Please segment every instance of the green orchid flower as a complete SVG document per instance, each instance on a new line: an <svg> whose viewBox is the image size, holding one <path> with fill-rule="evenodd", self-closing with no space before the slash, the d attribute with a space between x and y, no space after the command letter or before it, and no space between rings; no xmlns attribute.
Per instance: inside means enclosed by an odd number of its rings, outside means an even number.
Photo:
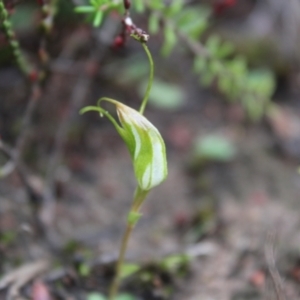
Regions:
<svg viewBox="0 0 300 300"><path fill-rule="evenodd" d="M124 141L128 149L133 163L135 176L141 190L148 191L159 184L167 178L167 165L165 144L157 128L150 122L139 112L117 101L109 98L101 98L98 103L98 106L89 106L82 109L80 113L84 113L88 111L98 111L101 116L104 115L109 118ZM120 124L106 111L100 107L100 102L104 100L107 101L115 105Z"/></svg>

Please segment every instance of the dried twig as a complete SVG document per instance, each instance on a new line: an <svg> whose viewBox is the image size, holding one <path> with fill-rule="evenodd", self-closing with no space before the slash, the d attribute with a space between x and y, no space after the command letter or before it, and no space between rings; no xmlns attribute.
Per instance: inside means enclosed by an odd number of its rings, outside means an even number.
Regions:
<svg viewBox="0 0 300 300"><path fill-rule="evenodd" d="M70 101L70 106L68 112L61 121L58 127L57 135L56 133L53 153L48 163L48 169L47 167L45 189L43 195L43 206L41 210L41 218L45 224L49 225L53 223L56 202L54 193L55 187L55 177L56 171L62 159L63 154L63 150L69 130L73 120L77 115L80 108L90 89L93 79L93 75L88 71L91 65L98 65L104 57L109 47L103 47L103 44L107 44L106 37L98 33L98 32L95 28L92 33L93 37L97 42L95 47L90 55L90 57L81 70L78 71L79 76L73 90ZM108 24L113 27L112 29L113 33L109 36L114 36L114 34L117 30L117 25ZM72 50L68 55L70 56L75 49ZM105 23L103 25L105 28Z"/></svg>
<svg viewBox="0 0 300 300"><path fill-rule="evenodd" d="M65 144L66 139L72 120L79 110L86 96L88 90L91 83L91 79L84 72L79 77L75 85L71 98L70 106L68 112L60 123L55 140L54 151L49 161L46 176L45 189L43 195L43 206L41 212L41 218L45 224L50 225L54 219L55 205L55 197L54 193L55 187L55 178L56 170L61 161L63 153L63 149Z"/></svg>
<svg viewBox="0 0 300 300"><path fill-rule="evenodd" d="M17 269L9 273L3 277L0 281L0 290L5 288L9 288L7 298L9 300L15 299L19 294L20 289L27 283L48 270L51 264L49 260L42 260L24 265Z"/></svg>
<svg viewBox="0 0 300 300"><path fill-rule="evenodd" d="M8 19L8 13L2 0L0 3L0 15L5 33L10 44L18 66L25 75L31 84L30 94L28 98L28 102L21 123L21 128L14 147L10 148L1 141L0 146L0 150L10 159L1 170L1 177L7 176L16 169L28 193L34 218L37 220L37 211L41 198L30 182L29 179L28 173L22 163L22 155L29 136L33 116L38 103L42 96L42 81L46 72L48 63L48 57L46 49L46 39L52 27L53 19L55 12L55 8L56 0L51 1L43 2L42 8L44 16L41 22L42 37L40 43L40 49L39 53L40 63L40 68L39 72L35 71L28 71L33 69L28 63L23 55L18 42Z"/></svg>
<svg viewBox="0 0 300 300"><path fill-rule="evenodd" d="M265 255L268 268L271 278L276 294L277 300L286 300L282 280L280 275L276 266L274 252L274 234L270 235L265 245Z"/></svg>

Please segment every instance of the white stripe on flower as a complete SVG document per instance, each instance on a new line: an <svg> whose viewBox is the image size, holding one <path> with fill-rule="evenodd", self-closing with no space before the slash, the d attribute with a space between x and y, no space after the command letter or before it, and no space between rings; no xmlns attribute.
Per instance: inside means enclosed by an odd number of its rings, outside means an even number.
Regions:
<svg viewBox="0 0 300 300"><path fill-rule="evenodd" d="M136 178L142 190L148 190L161 183L167 176L167 166L165 148L164 142L158 130L145 117L135 110L119 102L116 105L119 118L125 132L123 136L124 140L128 146L133 156L132 156ZM129 135L134 141L134 146L130 141ZM126 131L128 135L126 137Z"/></svg>
<svg viewBox="0 0 300 300"><path fill-rule="evenodd" d="M131 126L132 132L134 136L135 142L135 147L134 158L135 160L138 156L141 149L141 140L138 132L134 126Z"/></svg>

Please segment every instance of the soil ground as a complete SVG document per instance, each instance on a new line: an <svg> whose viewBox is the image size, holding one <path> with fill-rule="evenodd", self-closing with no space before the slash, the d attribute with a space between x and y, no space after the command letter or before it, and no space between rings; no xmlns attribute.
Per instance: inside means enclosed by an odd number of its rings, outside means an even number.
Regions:
<svg viewBox="0 0 300 300"><path fill-rule="evenodd" d="M150 104L146 116L160 131L166 142L169 173L167 180L151 192L143 207L143 216L132 235L127 253L127 260L153 270L154 276L150 281L151 290L144 293L139 276L124 281L123 290L137 294L140 299L209 300L300 299L300 257L299 253L300 233L300 176L297 172L300 151L298 143L281 133L293 123L294 132L300 131L298 93L291 95L287 87L279 97L286 100L277 102L282 118L280 123L267 116L257 124L249 123L239 104L230 104L216 93L201 88L193 74L189 73L191 63L188 56L180 60L177 53L167 59L155 56L157 75L179 82L185 96L183 105L169 110L159 109ZM129 46L127 52L105 54L100 70L85 87L81 102L75 105L75 114L70 117L62 145L54 145L71 107L77 85L84 83L79 73L53 73L45 86L45 92L34 120L28 148L24 154L29 180L42 195L45 191L50 174L54 174L55 212L47 227L47 238L35 222L35 216L42 217L42 212L33 208L23 184L16 171L0 181L0 272L3 277L26 263L33 263L39 259L52 261L38 281L30 281L20 290L23 297L32 298L38 288L46 290L51 299L85 299L93 291L106 292L113 271L111 263L115 261L127 214L135 187L132 167L127 149L107 119L99 119L98 114L77 115L78 108L94 103L100 97L106 95L121 100L134 107L138 107L139 99L134 85L123 85L108 74L117 74L123 59L140 52L136 46ZM16 133L6 128L18 128L18 120L25 106L26 85L14 68L2 68L0 74L1 78L12 78L9 84L1 84L2 135L9 143L14 140ZM221 136L230 142L236 150L234 157L226 162L209 161L201 162L194 156L193 147L195 140L212 134ZM186 254L191 258L183 275L178 271L165 274L156 264L173 254ZM60 155L51 170L51 163L58 151ZM5 300L8 289L4 288L0 297ZM49 244L49 240L56 244L56 250ZM82 73L86 69L79 64L78 68Z"/></svg>

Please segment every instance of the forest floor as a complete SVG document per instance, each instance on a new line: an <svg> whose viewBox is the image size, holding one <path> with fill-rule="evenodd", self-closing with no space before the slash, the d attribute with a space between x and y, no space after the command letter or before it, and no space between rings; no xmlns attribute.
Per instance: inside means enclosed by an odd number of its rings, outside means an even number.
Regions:
<svg viewBox="0 0 300 300"><path fill-rule="evenodd" d="M298 299L300 294L299 282L300 278L299 253L299 209L300 177L297 173L295 161L278 150L279 140L265 123L258 125L243 124L239 119L240 110L234 106L229 106L208 95L211 99L197 108L197 104L185 110L171 113L152 110L146 115L158 127L165 138L168 151L169 177L163 184L152 191L143 207L143 217L133 233L127 254L128 261L136 263L149 272L154 274L148 285L146 294L128 278L124 285L124 290L135 291L144 299L216 299L220 300L257 299ZM103 122L99 125L93 120L84 137L84 145L67 146L64 164L60 166L57 187L58 198L55 210L55 216L49 228L59 245L65 245L62 253L56 254L54 263L53 253L42 236L25 229L32 221L32 216L24 189L17 176L13 174L1 182L0 221L1 237L0 241L1 261L0 267L3 274L25 263L34 263L38 259L52 260L51 266L42 278L44 284L55 299L81 299L92 291L105 291L112 272L112 266L105 268L106 264L115 260L135 185L130 159L126 148L110 124ZM196 137L202 137L212 134L225 137L235 145L236 154L230 161L198 163L192 155L192 144ZM183 273L176 268L163 276L159 262L170 256L182 254L190 256L188 265ZM31 283L21 291L27 295L34 290ZM61 272L55 280L51 277L58 264ZM33 176L32 180L41 183L40 179ZM186 265L184 260L178 263Z"/></svg>
<svg viewBox="0 0 300 300"><path fill-rule="evenodd" d="M156 76L178 84L184 92L184 104L169 110L149 105L145 115L160 131L166 142L169 174L167 180L152 191L142 208L143 216L133 232L125 259L138 270L124 279L122 290L134 295L141 300L211 300L300 299L300 201L300 176L297 171L300 155L300 121L299 90L294 94L287 90L278 96L275 113L266 116L256 124L251 123L238 104L230 104L216 93L201 89L194 75L190 74L191 62L187 56L181 60L177 54L166 59L155 55ZM19 293L22 299L44 300L53 299L98 299L90 296L95 292L106 293L113 274L113 265L116 259L135 185L130 157L124 144L107 119L99 119L98 114L78 115L79 108L96 102L99 97L107 96L121 100L134 107L139 107L138 93L134 83L122 82L122 60L137 52L137 46L130 46L120 54L104 54L99 67L77 63L68 73L54 64L50 78L45 85L43 97L35 115L28 145L23 157L28 181L43 198L47 192L47 186L50 182L55 201L47 203L45 212L39 200L30 196L18 174L14 172L0 181L0 299L16 299L14 294ZM27 103L25 98L27 87L15 70L10 67L0 69L0 82L1 138L13 144L19 122ZM202 160L195 153L194 142L212 135L227 141L235 151L226 161ZM76 33L85 43L91 37L84 27ZM84 57L90 45L78 52ZM59 58L55 62L69 63ZM84 73L91 66L90 75Z"/></svg>

